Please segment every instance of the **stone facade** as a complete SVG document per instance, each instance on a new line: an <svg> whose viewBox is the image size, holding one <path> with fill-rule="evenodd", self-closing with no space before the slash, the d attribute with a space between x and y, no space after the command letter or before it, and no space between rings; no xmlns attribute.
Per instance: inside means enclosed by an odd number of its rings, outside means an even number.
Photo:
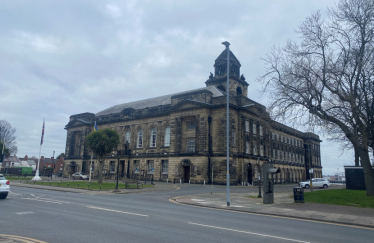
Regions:
<svg viewBox="0 0 374 243"><path fill-rule="evenodd" d="M276 183L294 183L309 178L309 169L314 168L314 177L322 177L320 153L320 140L317 134L304 133L272 120L263 105L247 98L248 84L240 73L240 63L230 50L230 84L228 90L226 86L227 73L225 68L227 53L225 49L215 62L215 71L206 82L205 88L117 105L95 114L89 112L70 116L70 121L66 126L67 134L64 171L64 176L68 176L76 172L88 172L92 153L84 144L85 137L92 132L96 121L98 129L109 128L116 130L121 136L121 145L111 155L106 158L104 172L109 177L115 177L118 162L120 177L171 181L175 179L193 183L210 183L213 177L214 184L226 184L226 91L230 92L230 117L229 121L230 135L230 184L257 184L262 163L270 161L282 172L274 177ZM97 176L97 158L93 155L93 177Z"/></svg>

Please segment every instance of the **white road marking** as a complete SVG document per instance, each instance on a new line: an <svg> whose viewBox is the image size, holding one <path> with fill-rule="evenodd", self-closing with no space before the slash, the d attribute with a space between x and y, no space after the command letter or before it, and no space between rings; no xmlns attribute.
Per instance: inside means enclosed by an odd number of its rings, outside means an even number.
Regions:
<svg viewBox="0 0 374 243"><path fill-rule="evenodd" d="M70 202L61 201L49 199L41 198L22 198L24 199L38 201L50 203L62 204L66 203L64 204L69 204Z"/></svg>
<svg viewBox="0 0 374 243"><path fill-rule="evenodd" d="M33 214L35 212L18 212L20 213L15 213L21 215L29 214Z"/></svg>
<svg viewBox="0 0 374 243"><path fill-rule="evenodd" d="M35 197L35 195L34 194L30 194L30 195Z"/></svg>
<svg viewBox="0 0 374 243"><path fill-rule="evenodd" d="M148 215L145 215L133 213L128 212L120 211L109 209L97 207L91 206L87 206L85 207L95 209L109 211L114 212L127 214L139 216L148 217Z"/></svg>
<svg viewBox="0 0 374 243"><path fill-rule="evenodd" d="M230 205L230 207L235 207L240 208L244 206L242 206ZM228 205L221 205L225 207Z"/></svg>
<svg viewBox="0 0 374 243"><path fill-rule="evenodd" d="M251 234L261 236L268 237L285 240L290 241L305 243L311 243L306 241L302 241L286 238L269 235L257 233L246 231L244 231L232 229L220 227L207 225L194 223L190 222L187 223L189 224L196 225L206 227L218 229L223 230L231 231L240 233Z"/></svg>
<svg viewBox="0 0 374 243"><path fill-rule="evenodd" d="M193 201L204 201L206 200L198 199L190 199Z"/></svg>

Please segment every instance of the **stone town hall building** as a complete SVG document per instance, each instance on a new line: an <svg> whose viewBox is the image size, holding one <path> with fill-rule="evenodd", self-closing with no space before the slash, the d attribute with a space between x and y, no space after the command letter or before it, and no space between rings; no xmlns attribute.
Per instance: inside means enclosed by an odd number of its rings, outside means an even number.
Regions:
<svg viewBox="0 0 374 243"><path fill-rule="evenodd" d="M213 171L214 183L225 184L226 176L226 92L230 92L230 174L231 184L244 183L254 184L258 181L259 165L270 160L282 172L275 176L275 183L285 183L296 182L309 178L309 169L314 168L314 177L321 177L322 173L320 154L320 140L318 135L299 131L275 121L271 120L264 106L247 97L248 84L240 73L241 64L230 50L230 86L226 86L227 53L226 48L217 58L214 65L215 71L205 83L206 87L178 93L116 105L95 114L88 112L70 116L70 120L66 126L67 134L64 176L77 172L88 173L91 155L91 151L84 144L85 137L94 130L94 122L97 122L98 129L111 128L120 133L121 143L118 149L107 157L104 170L107 176L115 177L118 160L120 177L142 179L167 180L180 179L184 182L199 183L210 182ZM97 176L98 170L96 156L93 158L93 176Z"/></svg>

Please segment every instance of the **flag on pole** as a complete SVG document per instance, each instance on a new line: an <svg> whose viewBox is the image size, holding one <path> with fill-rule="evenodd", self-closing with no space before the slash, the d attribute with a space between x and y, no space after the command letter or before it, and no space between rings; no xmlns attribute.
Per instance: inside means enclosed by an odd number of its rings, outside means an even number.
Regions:
<svg viewBox="0 0 374 243"><path fill-rule="evenodd" d="M97 127L96 122L95 120L94 130L97 131L98 130Z"/></svg>
<svg viewBox="0 0 374 243"><path fill-rule="evenodd" d="M42 145L43 144L44 136L45 123L45 119L43 119L43 125L41 139L41 144L39 145Z"/></svg>

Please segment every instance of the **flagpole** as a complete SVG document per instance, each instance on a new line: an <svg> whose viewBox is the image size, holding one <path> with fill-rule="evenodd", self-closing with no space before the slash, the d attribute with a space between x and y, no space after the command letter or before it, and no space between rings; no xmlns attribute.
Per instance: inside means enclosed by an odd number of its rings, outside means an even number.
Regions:
<svg viewBox="0 0 374 243"><path fill-rule="evenodd" d="M40 147L38 161L37 169L35 175L32 179L33 180L42 180L39 176L39 168L40 160L41 146L43 145L40 145Z"/></svg>
<svg viewBox="0 0 374 243"><path fill-rule="evenodd" d="M39 176L40 160L41 148L43 143L44 135L45 123L45 119L43 119L43 124L42 133L40 145L39 155L37 169L35 175L35 176L31 179L35 181L38 180L42 180Z"/></svg>

